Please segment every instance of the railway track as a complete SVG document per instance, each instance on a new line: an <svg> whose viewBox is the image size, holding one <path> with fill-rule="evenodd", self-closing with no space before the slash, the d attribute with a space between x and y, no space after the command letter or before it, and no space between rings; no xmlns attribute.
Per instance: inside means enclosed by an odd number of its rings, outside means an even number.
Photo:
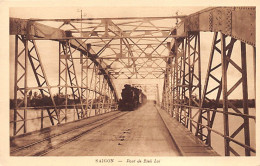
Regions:
<svg viewBox="0 0 260 166"><path fill-rule="evenodd" d="M11 148L10 153L11 156L43 156L53 150L57 149L62 146L76 140L89 132L110 122L128 113L129 112L118 112L93 121L87 123L83 123L78 126L74 127L68 129L54 134L48 133L49 135L39 140L39 139L35 141L28 141L28 143L24 145L15 148ZM46 135L46 131L44 134ZM11 143L12 145L12 140Z"/></svg>

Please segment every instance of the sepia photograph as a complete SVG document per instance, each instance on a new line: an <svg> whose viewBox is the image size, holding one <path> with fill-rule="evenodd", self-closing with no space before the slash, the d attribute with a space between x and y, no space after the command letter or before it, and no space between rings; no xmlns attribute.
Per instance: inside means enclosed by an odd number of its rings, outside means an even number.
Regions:
<svg viewBox="0 0 260 166"><path fill-rule="evenodd" d="M257 3L225 5L195 4L161 5L157 1L157 5L112 5L97 4L91 5L76 3L72 5L59 5L55 2L53 6L43 5L6 5L1 14L7 24L3 27L6 39L5 43L7 52L2 51L5 55L3 64L9 72L2 72L8 86L2 86L6 99L1 99L4 123L3 130L5 134L3 140L8 143L1 154L1 158L7 157L9 161L0 159L0 165L11 165L24 158L23 163L28 165L33 158L35 165L50 165L55 159L59 165L189 165L228 165L232 164L243 165L248 161L248 165L258 165L256 152L259 129L256 124L257 94L257 62L256 49Z"/></svg>

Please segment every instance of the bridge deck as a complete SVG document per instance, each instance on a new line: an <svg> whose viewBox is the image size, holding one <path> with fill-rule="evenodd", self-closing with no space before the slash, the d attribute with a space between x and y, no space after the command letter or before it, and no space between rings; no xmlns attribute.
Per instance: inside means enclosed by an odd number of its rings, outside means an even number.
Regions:
<svg viewBox="0 0 260 166"><path fill-rule="evenodd" d="M129 112L114 112L71 123L59 126L51 127L47 129L22 136L19 136L11 139L11 155L16 155L20 156L29 155L64 156L177 156L181 155L194 156L208 156L217 155L211 148L206 147L191 134L188 131L184 132L185 128L181 125L179 125L162 110L158 109L149 101L147 104L135 111ZM37 147L36 145L24 150L21 147L26 147L27 144L32 144L36 141L40 142L45 136L49 136L43 144L43 142ZM59 133L63 133L67 134L59 137L54 137L54 135L59 135ZM77 126L79 128L67 133L69 131ZM22 150L14 150L20 147ZM80 126L85 126L81 128Z"/></svg>

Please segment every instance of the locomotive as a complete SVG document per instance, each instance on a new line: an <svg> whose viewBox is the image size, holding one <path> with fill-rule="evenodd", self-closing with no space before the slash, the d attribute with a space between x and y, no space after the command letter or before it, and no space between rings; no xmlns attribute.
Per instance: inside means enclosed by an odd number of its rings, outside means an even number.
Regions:
<svg viewBox="0 0 260 166"><path fill-rule="evenodd" d="M147 98L145 94L143 94L142 90L131 86L131 85L126 84L125 86L124 84L124 88L121 93L122 99L119 100L119 110L126 111L132 111L140 106L146 102Z"/></svg>

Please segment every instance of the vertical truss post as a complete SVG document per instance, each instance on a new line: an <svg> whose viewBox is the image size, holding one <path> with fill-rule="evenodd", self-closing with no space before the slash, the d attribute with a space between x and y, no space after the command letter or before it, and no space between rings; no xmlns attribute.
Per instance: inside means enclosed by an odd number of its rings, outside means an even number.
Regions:
<svg viewBox="0 0 260 166"><path fill-rule="evenodd" d="M110 97L110 93L108 84L106 84L106 97L107 97L106 101L105 105L106 103L106 112L110 112L111 110L110 111L112 103L111 102L112 99Z"/></svg>
<svg viewBox="0 0 260 166"><path fill-rule="evenodd" d="M99 94L98 107L98 111L100 115L102 111L102 99L103 97L102 92L103 88L102 90L103 86L102 88L103 84L102 85L103 82L101 80L101 74L99 72L98 70L98 78L99 82L98 83L99 87L98 92L99 90Z"/></svg>
<svg viewBox="0 0 260 166"><path fill-rule="evenodd" d="M12 134L16 135L19 131L23 129L23 133L26 133L26 126L27 112L26 114L27 108L27 72L28 68L27 64L28 54L28 40L24 39L24 37L20 38L17 34L16 36L15 43L16 44L15 49L15 86L14 97L15 101L14 118L14 133ZM23 42L24 48L18 55L18 53L19 43L18 45L18 39ZM18 130L17 129L17 117L19 116L21 120L20 120L22 124ZM21 67L23 72L21 76L18 79L18 71L19 73L18 65ZM22 95L22 98L19 104L18 102L18 91L20 91ZM22 114L18 112L18 108L22 106L23 104L23 114ZM18 86L22 86L22 85L18 85L19 82L22 82L23 79L23 88ZM22 58L21 56L24 52L24 61L23 63Z"/></svg>
<svg viewBox="0 0 260 166"><path fill-rule="evenodd" d="M187 99L190 97L187 97L187 92L189 88L188 89L189 77L189 67L188 56L186 56L187 52L188 41L186 37L185 43L185 47L183 51L184 52L183 54L182 65L183 63L182 76L182 83L181 98L183 107L181 107L180 117L180 121L187 129L189 125L189 118L188 120L189 115L189 111L188 110L187 112L188 108L184 106L189 104ZM184 40L183 43L184 45Z"/></svg>
<svg viewBox="0 0 260 166"><path fill-rule="evenodd" d="M14 118L13 133L14 137L16 135L21 131L26 132L26 117L27 97L27 68L28 48L28 40L26 40L24 36L19 37L21 36L16 35L15 40L15 64L14 93L15 106L14 111ZM19 52L19 45L20 41L23 45L23 49ZM23 111L18 111L21 110Z"/></svg>
<svg viewBox="0 0 260 166"><path fill-rule="evenodd" d="M59 42L59 95L60 105L64 105L65 109L65 120L67 119L66 114L67 116L68 102L68 70L67 66L68 66L67 62L68 54L65 52L64 45L62 42ZM62 110L60 107L59 112L59 113L63 111ZM62 101L64 97L65 97L65 101ZM64 94L62 93L64 90Z"/></svg>
<svg viewBox="0 0 260 166"><path fill-rule="evenodd" d="M16 35L15 38L15 66L14 81L14 117L13 132L14 137L17 133L17 115L18 109L17 111L18 103L18 98L17 94L18 88L18 56L19 58L18 53L18 35Z"/></svg>
<svg viewBox="0 0 260 166"><path fill-rule="evenodd" d="M168 74L165 75L165 79L164 82L165 80L164 84L164 88L165 92L164 90L165 96L165 106L164 106L166 111L169 113L168 106L169 102L168 93Z"/></svg>
<svg viewBox="0 0 260 166"><path fill-rule="evenodd" d="M198 43L197 47L198 51L198 58L197 56L198 60L198 82L197 86L199 95L198 96L199 100L198 102L198 106L200 105L202 98L202 94L201 90L202 91L201 76L201 56L200 41L200 33L198 33ZM200 112L199 110L198 114Z"/></svg>
<svg viewBox="0 0 260 166"><path fill-rule="evenodd" d="M95 96L95 92L94 88L96 87L93 88L93 80L96 78L94 78L95 72L95 66L93 62L91 66L91 63L89 67L93 66L91 71L91 77L89 87L89 99L91 99L91 102L89 104L89 109L90 109L89 113L90 115L93 109L93 105ZM95 83L94 85L95 86Z"/></svg>
<svg viewBox="0 0 260 166"><path fill-rule="evenodd" d="M104 104L105 98L104 95L105 97L104 92L104 85L105 81L104 83L104 77L101 78L101 74L99 74L99 107L98 105L99 110L99 114L103 114L102 113L104 110Z"/></svg>
<svg viewBox="0 0 260 166"><path fill-rule="evenodd" d="M78 119L79 119L83 118L84 114L84 109L83 107L81 95L79 86L75 69L73 58L71 50L70 41L64 41L66 42L62 42L62 46L64 55L61 56L65 59L63 63L64 69L60 71L62 72L67 71L65 75L65 77L67 77L67 73L70 83L70 88L72 92L72 95L74 100L73 105L77 113L77 115ZM68 80L62 80L65 81L65 85L67 81ZM80 106L80 112L78 107L78 106ZM79 105L78 103L79 101Z"/></svg>
<svg viewBox="0 0 260 166"><path fill-rule="evenodd" d="M110 88L108 88L108 110L109 112L112 111L113 102L112 98L112 94Z"/></svg>
<svg viewBox="0 0 260 166"><path fill-rule="evenodd" d="M169 83L167 81L168 77L167 79L168 75L166 74L167 72L167 68L165 71L164 82L162 96L163 96L162 101L163 104L162 105L163 107L162 108L166 111L168 112L168 108L167 107L168 103L167 92L168 94L167 89L168 86L166 85Z"/></svg>
<svg viewBox="0 0 260 166"><path fill-rule="evenodd" d="M174 111L175 117L178 121L180 115L179 114L179 105L178 107L179 101L179 93L178 89L179 90L178 86L179 82L179 64L178 62L180 57L179 56L178 50L179 44L177 39L175 37L174 53L173 52L174 56L174 67L173 78L172 89L173 93L174 107Z"/></svg>
<svg viewBox="0 0 260 166"><path fill-rule="evenodd" d="M82 102L84 103L85 109L85 115L84 115L86 118L88 110L89 98L89 88L88 77L89 79L88 70L89 66L87 65L89 65L88 58L85 58L85 60L83 60L82 67L82 78L81 76L82 80L81 79L82 84L81 82L83 88L81 92L82 93L81 96L83 96L83 100Z"/></svg>
<svg viewBox="0 0 260 166"><path fill-rule="evenodd" d="M166 74L165 74L163 86L162 97L162 101L161 108L165 110L166 108Z"/></svg>
<svg viewBox="0 0 260 166"><path fill-rule="evenodd" d="M91 64L91 62L89 65L89 60L87 59L85 68L86 76L87 76L86 81L86 90L85 94L86 96L85 100L86 98L85 105L86 113L86 117L89 117L90 115L91 110L90 106L91 102L90 100L91 90L90 92L91 86L89 85L91 85L89 81L91 77L89 76L91 76L89 71L91 70L89 69Z"/></svg>
<svg viewBox="0 0 260 166"><path fill-rule="evenodd" d="M109 107L108 108L109 112L112 111L113 111L114 104L113 100L113 96L112 91L109 86L108 88L108 95L109 103Z"/></svg>
<svg viewBox="0 0 260 166"><path fill-rule="evenodd" d="M98 84L97 78L98 80L97 71L97 67L95 64L94 69L94 101L95 99L94 103L95 111L95 115L97 115L97 93L98 87L99 89L97 82Z"/></svg>
<svg viewBox="0 0 260 166"><path fill-rule="evenodd" d="M173 109L173 97L174 93L173 88L174 81L173 72L173 67L172 63L173 61L173 57L169 57L167 61L166 60L166 65L164 81L163 93L163 97L162 104L164 108L172 117L174 116ZM170 46L170 43L167 43L167 47L169 51L169 55L173 55L172 54Z"/></svg>
<svg viewBox="0 0 260 166"><path fill-rule="evenodd" d="M186 83L184 82L187 82L187 90L189 95L188 100L189 105L190 107L186 110L188 110L185 114L189 119L187 123L187 127L189 121L189 127L191 132L194 125L192 121L192 120L198 113L198 112L193 115L191 106L199 106L199 105L201 98L201 73L200 46L200 33L198 32L191 32L193 33L189 33L187 38L186 39L185 53L189 55L184 58L185 59L184 66L187 64L188 70L187 69L188 81L186 78L186 74L183 74L184 78L183 79L183 87L185 87ZM186 89L182 92L184 96ZM185 69L186 71L186 66ZM184 73L186 72L185 70Z"/></svg>
<svg viewBox="0 0 260 166"><path fill-rule="evenodd" d="M246 56L246 45L245 43L241 41L241 51L242 75L242 83L243 101L243 113L247 115L249 114L248 109L248 96L247 73ZM249 121L248 117L244 117L244 135L245 145L249 146L250 148L250 138ZM250 156L250 150L246 148L245 149L245 154L246 156Z"/></svg>
<svg viewBox="0 0 260 166"><path fill-rule="evenodd" d="M226 50L226 46L225 37L227 37L223 34L221 34L221 53L222 71L222 86L223 92L222 90L223 98L223 113L224 131L224 141L225 151L225 155L228 156L230 155L230 142L228 138L226 137L229 137L229 121L228 114L225 113L228 113L228 105L227 100L228 102L227 87L227 67Z"/></svg>
<svg viewBox="0 0 260 166"><path fill-rule="evenodd" d="M105 86L105 91L104 89L105 92L104 101L103 104L104 102L105 112L107 112L109 111L109 106L110 108L109 103L109 87L107 82L104 78L105 84L104 82Z"/></svg>
<svg viewBox="0 0 260 166"><path fill-rule="evenodd" d="M192 99L191 101L192 85L191 80L192 76L191 61L191 41L193 37L192 35L188 35L187 39L188 49L188 58L187 56L188 60L188 105L191 106L191 103ZM191 118L192 118L192 114L190 106L188 109L188 117ZM193 125L192 120L191 122L189 118L190 126L189 126L190 128L191 133L192 131L192 123Z"/></svg>
<svg viewBox="0 0 260 166"><path fill-rule="evenodd" d="M24 85L25 90L24 91L24 133L26 133L27 127L27 114L28 98L28 86L27 82L28 76L28 52L29 54L28 49L28 41L29 40L25 39L25 70L24 68L25 72Z"/></svg>
<svg viewBox="0 0 260 166"><path fill-rule="evenodd" d="M87 64L85 63L86 59L83 59L83 54L84 53L80 52L80 56L81 72L81 83L80 85L81 99L84 107L84 102L86 98L85 94L86 90L86 83L85 81L87 76L86 72L84 68L86 66L83 66Z"/></svg>
<svg viewBox="0 0 260 166"><path fill-rule="evenodd" d="M254 70L253 68L254 72L254 98L256 99L256 47L253 46L253 66ZM255 106L256 104L256 100L255 101Z"/></svg>
<svg viewBox="0 0 260 166"><path fill-rule="evenodd" d="M157 101L158 102L156 102L158 106L160 106L160 102L159 91L159 86L160 85L156 84L156 88L157 92L156 90L156 95L157 99L156 97Z"/></svg>
<svg viewBox="0 0 260 166"><path fill-rule="evenodd" d="M119 105L116 105L113 97L114 97L113 91L110 89L110 93L111 103L111 112L112 110L112 104L114 107L113 106L114 111L118 109L117 106Z"/></svg>
<svg viewBox="0 0 260 166"><path fill-rule="evenodd" d="M96 104L97 110L97 114L100 114L101 98L102 98L101 89L101 80L100 82L101 77L99 73L99 70L97 66L96 76L97 80L96 85L97 86L96 99L97 103Z"/></svg>
<svg viewBox="0 0 260 166"><path fill-rule="evenodd" d="M108 106L108 89L107 85L108 85L104 78L103 79L103 93L104 91L103 96L102 105L103 113L105 113L109 110L107 110Z"/></svg>
<svg viewBox="0 0 260 166"><path fill-rule="evenodd" d="M182 38L178 38L175 43L174 50L175 57L174 70L174 86L173 88L174 92L175 110L176 118L178 121L182 121L180 120L183 119L182 115L182 111L180 110L184 109L180 106L181 102L181 98L182 92L181 94L182 83L181 85L183 74L183 66L184 48L184 41Z"/></svg>
<svg viewBox="0 0 260 166"><path fill-rule="evenodd" d="M108 112L109 112L110 106L110 100L109 91L109 87L107 82L105 79L105 109L106 107L105 111Z"/></svg>
<svg viewBox="0 0 260 166"><path fill-rule="evenodd" d="M86 95L85 99L86 99L85 103L86 105L85 104L86 110L86 116L89 116L87 114L88 110L89 106L88 108L89 104L89 97L90 93L89 78L89 61L90 60L86 59L86 65L85 69L86 75L87 76L86 79L86 92L85 96Z"/></svg>
<svg viewBox="0 0 260 166"><path fill-rule="evenodd" d="M166 69L165 82L165 89L166 97L165 95L166 99L166 109L169 114L171 114L171 116L174 116L173 111L173 106L172 102L173 104L172 97L173 93L172 92L172 82L173 84L172 77L172 58L169 58L166 65Z"/></svg>
<svg viewBox="0 0 260 166"><path fill-rule="evenodd" d="M111 112L114 105L113 96L113 94L110 88L109 87L109 91L110 103L109 102L110 106L109 104L110 107L109 108ZM114 106L114 111L116 109Z"/></svg>
<svg viewBox="0 0 260 166"><path fill-rule="evenodd" d="M184 58L184 39L181 39L180 44L179 48L178 46L177 49L178 53L177 53L179 57L178 60L178 68L179 74L177 87L178 89L178 100L179 100L178 104L181 105L182 105L182 88L183 88L182 84L184 72L183 68L184 68L183 60ZM179 117L178 121L181 121L182 117L182 109L183 109L180 105L179 109L178 114L179 112Z"/></svg>
<svg viewBox="0 0 260 166"><path fill-rule="evenodd" d="M168 91L167 89L168 95L168 102L169 102L168 106L169 106L168 108L171 115L173 117L175 116L174 103L174 90L173 92L174 82L175 81L174 78L173 61L173 58L169 58L169 62L168 60L169 63L168 68L169 66L168 78L169 76L168 83L168 89L167 87Z"/></svg>
<svg viewBox="0 0 260 166"><path fill-rule="evenodd" d="M179 111L180 116L179 117L178 121L182 123L183 125L187 127L186 125L187 123L187 117L185 109L187 108L183 107L184 104L185 106L185 87L186 89L185 82L185 61L186 55L185 57L184 39L182 39L181 42L181 47L179 51L178 49L179 55L180 53L180 58L178 63L179 69L179 81L178 85L179 97L179 104L181 105Z"/></svg>

